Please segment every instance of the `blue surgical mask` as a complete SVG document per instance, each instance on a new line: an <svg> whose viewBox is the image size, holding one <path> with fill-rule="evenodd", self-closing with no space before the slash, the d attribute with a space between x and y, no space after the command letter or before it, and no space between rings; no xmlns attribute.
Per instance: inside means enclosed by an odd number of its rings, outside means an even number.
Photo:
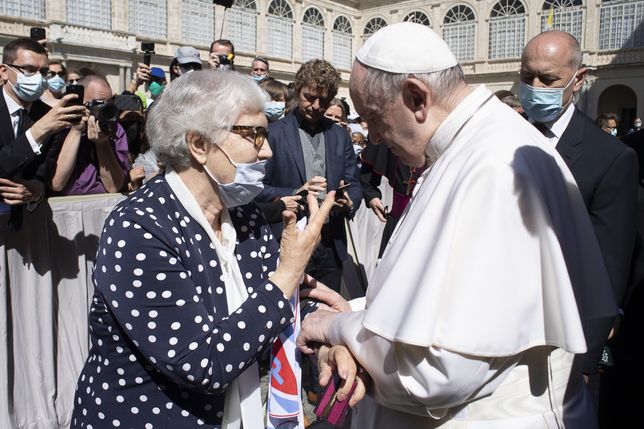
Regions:
<svg viewBox="0 0 644 429"><path fill-rule="evenodd" d="M272 101L265 104L264 110L265 114L270 121L274 121L278 120L283 117L285 110L285 102L276 101Z"/></svg>
<svg viewBox="0 0 644 429"><path fill-rule="evenodd" d="M65 80L61 77L57 75L47 80L47 84L50 90L51 91L55 93L61 93L65 85Z"/></svg>
<svg viewBox="0 0 644 429"><path fill-rule="evenodd" d="M209 170L205 164L203 165L204 169L208 175L218 186L221 199L226 208L231 208L248 204L262 191L264 187L263 180L265 173L266 160L262 160L251 163L236 163L229 157L227 153L220 148L229 161L235 168L235 176L232 183L226 184L221 184Z"/></svg>
<svg viewBox="0 0 644 429"><path fill-rule="evenodd" d="M253 74L252 77L255 82L258 83L265 79L267 77L263 75L257 75Z"/></svg>
<svg viewBox="0 0 644 429"><path fill-rule="evenodd" d="M567 85L562 88L539 88L531 86L523 82L520 82L518 97L525 112L529 118L537 122L544 123L554 120L560 113L563 107L563 95L565 90L572 84L576 76L576 72Z"/></svg>
<svg viewBox="0 0 644 429"><path fill-rule="evenodd" d="M16 70L17 77L16 84L9 83L13 88L14 93L22 100L26 102L32 102L39 99L43 94L46 88L46 81L40 73L37 73L32 76L26 76L22 73Z"/></svg>

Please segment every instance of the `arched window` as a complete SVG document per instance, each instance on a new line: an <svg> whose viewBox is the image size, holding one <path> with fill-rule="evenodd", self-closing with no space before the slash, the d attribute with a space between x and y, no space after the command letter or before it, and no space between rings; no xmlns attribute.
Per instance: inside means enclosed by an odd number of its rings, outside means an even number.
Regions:
<svg viewBox="0 0 644 429"><path fill-rule="evenodd" d="M431 27L431 23L428 15L421 11L412 11L405 16L403 20L405 22L411 22L421 24L426 26Z"/></svg>
<svg viewBox="0 0 644 429"><path fill-rule="evenodd" d="M449 9L444 19L443 39L444 39L459 62L470 61L474 60L475 44L475 34L476 30L475 17L473 10L469 7L465 5L457 5Z"/></svg>
<svg viewBox="0 0 644 429"><path fill-rule="evenodd" d="M268 9L268 55L274 57L288 59L292 59L293 29L293 14L292 9L286 0L272 0Z"/></svg>
<svg viewBox="0 0 644 429"><path fill-rule="evenodd" d="M545 0L542 8L541 27L541 31L554 30L559 30L567 32L571 34L581 43L583 34L583 17L582 0Z"/></svg>
<svg viewBox="0 0 644 429"><path fill-rule="evenodd" d="M167 9L166 0L129 0L128 10L129 14L129 31L137 35L157 39L166 39L167 29Z"/></svg>
<svg viewBox="0 0 644 429"><path fill-rule="evenodd" d="M4 15L34 19L43 20L46 18L46 0L9 0L5 1L0 1L0 15Z"/></svg>
<svg viewBox="0 0 644 429"><path fill-rule="evenodd" d="M353 42L352 25L348 18L342 16L338 16L335 21L333 27L333 63L336 68L345 69L351 69L353 57L352 54L352 40Z"/></svg>
<svg viewBox="0 0 644 429"><path fill-rule="evenodd" d="M214 7L211 0L182 0L182 41L187 43L201 45L205 46L211 43L214 33Z"/></svg>
<svg viewBox="0 0 644 429"><path fill-rule="evenodd" d="M380 29L388 25L388 24L384 19L379 17L375 17L368 21L364 29L363 33L363 37L365 41L372 35Z"/></svg>
<svg viewBox="0 0 644 429"><path fill-rule="evenodd" d="M66 6L67 22L71 24L87 27L106 29L111 29L111 0L66 0Z"/></svg>
<svg viewBox="0 0 644 429"><path fill-rule="evenodd" d="M317 58L322 59L324 56L324 20L321 12L317 8L311 7L304 11L302 22L302 61L306 61Z"/></svg>
<svg viewBox="0 0 644 429"><path fill-rule="evenodd" d="M235 0L232 7L226 13L226 26L225 31L226 37L232 41L237 51L247 52L256 55L256 47L257 9L256 0Z"/></svg>
<svg viewBox="0 0 644 429"><path fill-rule="evenodd" d="M488 55L489 59L519 58L525 45L526 25L526 11L523 3L519 0L501 0L493 6L490 16L489 37L489 50Z"/></svg>
<svg viewBox="0 0 644 429"><path fill-rule="evenodd" d="M604 0L601 6L600 21L599 44L599 48L603 50L609 50L638 47L644 46L644 1L622 0Z"/></svg>

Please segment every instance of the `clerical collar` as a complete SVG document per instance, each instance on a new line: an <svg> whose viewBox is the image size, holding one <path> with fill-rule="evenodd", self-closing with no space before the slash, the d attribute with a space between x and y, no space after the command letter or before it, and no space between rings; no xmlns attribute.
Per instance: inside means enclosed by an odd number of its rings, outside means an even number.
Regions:
<svg viewBox="0 0 644 429"><path fill-rule="evenodd" d="M491 93L484 85L480 85L463 99L456 107L444 120L431 138L425 149L425 153L428 159L428 164L432 164L441 155L445 152L456 135L465 124L488 99Z"/></svg>

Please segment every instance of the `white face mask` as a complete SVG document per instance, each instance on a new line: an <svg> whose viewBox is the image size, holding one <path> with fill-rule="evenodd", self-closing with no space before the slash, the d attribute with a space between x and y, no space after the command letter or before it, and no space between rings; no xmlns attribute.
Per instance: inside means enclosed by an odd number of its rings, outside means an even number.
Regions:
<svg viewBox="0 0 644 429"><path fill-rule="evenodd" d="M219 147L229 161L235 168L235 176L232 182L227 184L220 183L210 171L204 163L204 169L210 178L218 185L220 196L226 208L231 208L248 204L264 189L263 180L265 173L266 160L257 161L252 163L235 163L223 149Z"/></svg>
<svg viewBox="0 0 644 429"><path fill-rule="evenodd" d="M39 99L43 94L47 86L47 82L40 73L36 73L32 76L27 76L17 70L12 68L15 72L17 76L16 84L9 83L13 88L15 94L23 101L28 102L32 102Z"/></svg>

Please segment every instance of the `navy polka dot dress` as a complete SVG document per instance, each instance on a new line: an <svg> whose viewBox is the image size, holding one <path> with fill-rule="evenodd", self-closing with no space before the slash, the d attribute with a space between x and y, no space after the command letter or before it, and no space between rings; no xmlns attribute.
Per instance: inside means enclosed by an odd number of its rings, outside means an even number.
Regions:
<svg viewBox="0 0 644 429"><path fill-rule="evenodd" d="M206 233L181 205L164 178L158 177L117 206L107 219L101 238L93 275L95 290L90 312L91 349L77 385L71 427L77 429L120 428L217 428L221 426L226 388L268 348L279 332L293 320L293 314L281 290L267 280L276 267L279 248L260 212L253 204L229 210L237 234L236 257L250 297L229 317L222 274L214 247Z"/></svg>

